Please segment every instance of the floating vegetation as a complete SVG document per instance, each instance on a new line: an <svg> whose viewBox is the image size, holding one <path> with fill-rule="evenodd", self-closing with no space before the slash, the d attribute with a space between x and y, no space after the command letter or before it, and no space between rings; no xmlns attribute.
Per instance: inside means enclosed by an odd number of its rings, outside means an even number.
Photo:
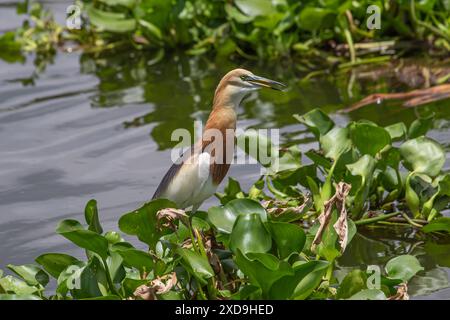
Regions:
<svg viewBox="0 0 450 320"><path fill-rule="evenodd" d="M376 62L380 59L413 54L419 50L431 54L447 54L450 49L450 28L447 13L450 9L447 1L379 1L374 5L373 1L309 1L303 2L288 0L235 0L231 1L183 0L122 0L118 1L92 0L75 1L67 20L67 26L58 26L48 11L42 9L41 5L27 0L19 6L18 13L29 13L22 28L3 36L1 41L14 51L20 48L26 51L45 51L59 46L71 50L79 48L87 52L115 49L161 49L165 51L180 48L190 55L212 54L218 57L240 57L246 59L261 59L296 60L299 68L304 69L316 68L322 65L333 65L344 63L349 66Z"/></svg>
<svg viewBox="0 0 450 320"><path fill-rule="evenodd" d="M438 143L424 136L430 123L419 118L408 129L402 122L383 128L369 121L350 122L346 127L338 127L322 110L316 109L295 118L306 126L319 143L319 149L304 152L310 164L304 164L300 151L295 145L281 150L280 165L275 168L268 166L269 174L261 177L247 192L242 190L238 182L230 177L223 194L216 194L222 204L194 214L177 209L173 203L164 199L153 200L122 216L117 224L122 233L136 237L148 250L138 249L116 232L103 230L95 200L88 201L85 210L85 225L71 219L60 221L55 232L86 251L86 260L81 260L63 253L45 253L36 258L36 264L7 266L16 276L0 274L0 299L224 299L228 300L263 299L351 299L404 300L409 298L409 283L420 286L420 281L427 281L426 277L417 276L424 268L414 254L404 254L393 257L385 263L376 283L371 271L358 268L340 269L338 262L354 239L357 231L378 225L407 227L416 231L416 237L449 240L450 218L442 216L442 211L450 208L450 174L442 171L445 160L444 152ZM57 281L56 290L48 295L44 291L51 277Z"/></svg>

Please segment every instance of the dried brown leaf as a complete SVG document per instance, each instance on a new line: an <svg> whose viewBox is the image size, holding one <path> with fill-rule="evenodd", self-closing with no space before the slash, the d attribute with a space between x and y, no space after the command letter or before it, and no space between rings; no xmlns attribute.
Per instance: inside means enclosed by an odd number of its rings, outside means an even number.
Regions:
<svg viewBox="0 0 450 320"><path fill-rule="evenodd" d="M402 283L398 286L397 291L398 292L394 295L389 297L388 300L409 300L409 296L407 292L408 290L407 284L406 283Z"/></svg>
<svg viewBox="0 0 450 320"><path fill-rule="evenodd" d="M179 219L182 220L188 218L188 216L185 212L184 210L172 208L166 208L158 211L156 215L158 224L158 229L162 229L163 227L168 228L175 231L177 228L174 222Z"/></svg>
<svg viewBox="0 0 450 320"><path fill-rule="evenodd" d="M177 281L176 273L175 272L165 275L161 277L157 277L157 278L151 281L149 285L142 285L137 288L134 293L134 296L140 298L144 300L157 300L157 295L163 294L168 292L176 285Z"/></svg>
<svg viewBox="0 0 450 320"><path fill-rule="evenodd" d="M340 182L336 187L336 191L334 195L329 200L324 203L324 208L323 212L319 215L318 220L320 224L317 232L312 243L311 250L315 251L316 247L321 242L323 234L331 219L333 210L335 206L340 213L340 216L337 221L333 226L338 234L339 240L341 247L341 252L344 251L347 244L348 236L348 231L347 214L345 206L345 202L352 185L343 182Z"/></svg>

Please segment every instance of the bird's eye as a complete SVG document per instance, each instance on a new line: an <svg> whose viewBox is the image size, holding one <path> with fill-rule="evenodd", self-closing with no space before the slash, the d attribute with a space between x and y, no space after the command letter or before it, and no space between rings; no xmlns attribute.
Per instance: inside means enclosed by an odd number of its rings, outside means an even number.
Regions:
<svg viewBox="0 0 450 320"><path fill-rule="evenodd" d="M247 75L242 75L241 77L240 75L241 80L246 81L247 81L248 77Z"/></svg>

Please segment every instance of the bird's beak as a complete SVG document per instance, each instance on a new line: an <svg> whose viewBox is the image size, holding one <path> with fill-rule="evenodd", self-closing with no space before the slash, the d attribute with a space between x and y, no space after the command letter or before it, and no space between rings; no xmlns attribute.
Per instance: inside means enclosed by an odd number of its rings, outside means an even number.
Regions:
<svg viewBox="0 0 450 320"><path fill-rule="evenodd" d="M244 81L246 81L258 86L263 87L267 87L272 89L281 91L285 89L287 87L285 84L272 80L258 76L254 75L249 75L244 78Z"/></svg>

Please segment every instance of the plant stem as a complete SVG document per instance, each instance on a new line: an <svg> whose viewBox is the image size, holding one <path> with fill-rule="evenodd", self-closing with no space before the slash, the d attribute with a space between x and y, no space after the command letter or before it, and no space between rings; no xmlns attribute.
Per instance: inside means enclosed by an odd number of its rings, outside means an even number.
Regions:
<svg viewBox="0 0 450 320"><path fill-rule="evenodd" d="M355 48L354 48L352 36L350 31L348 28L344 30L344 34L349 48L350 58L351 63L355 63L356 59Z"/></svg>
<svg viewBox="0 0 450 320"><path fill-rule="evenodd" d="M385 214L377 216L372 218L362 219L355 221L355 225L364 225L374 223L388 219L397 215L402 214L399 212L395 212L393 213Z"/></svg>
<svg viewBox="0 0 450 320"><path fill-rule="evenodd" d="M200 281L197 281L199 293L203 300L207 300L207 298L202 288L200 283L198 282Z"/></svg>
<svg viewBox="0 0 450 320"><path fill-rule="evenodd" d="M413 226L418 228L422 228L422 225L419 224L415 222L409 217L408 216L406 213L402 213L402 215L409 224Z"/></svg>
<svg viewBox="0 0 450 320"><path fill-rule="evenodd" d="M333 275L334 260L332 260L329 265L326 273L326 279L329 283L331 281L332 273Z"/></svg>

